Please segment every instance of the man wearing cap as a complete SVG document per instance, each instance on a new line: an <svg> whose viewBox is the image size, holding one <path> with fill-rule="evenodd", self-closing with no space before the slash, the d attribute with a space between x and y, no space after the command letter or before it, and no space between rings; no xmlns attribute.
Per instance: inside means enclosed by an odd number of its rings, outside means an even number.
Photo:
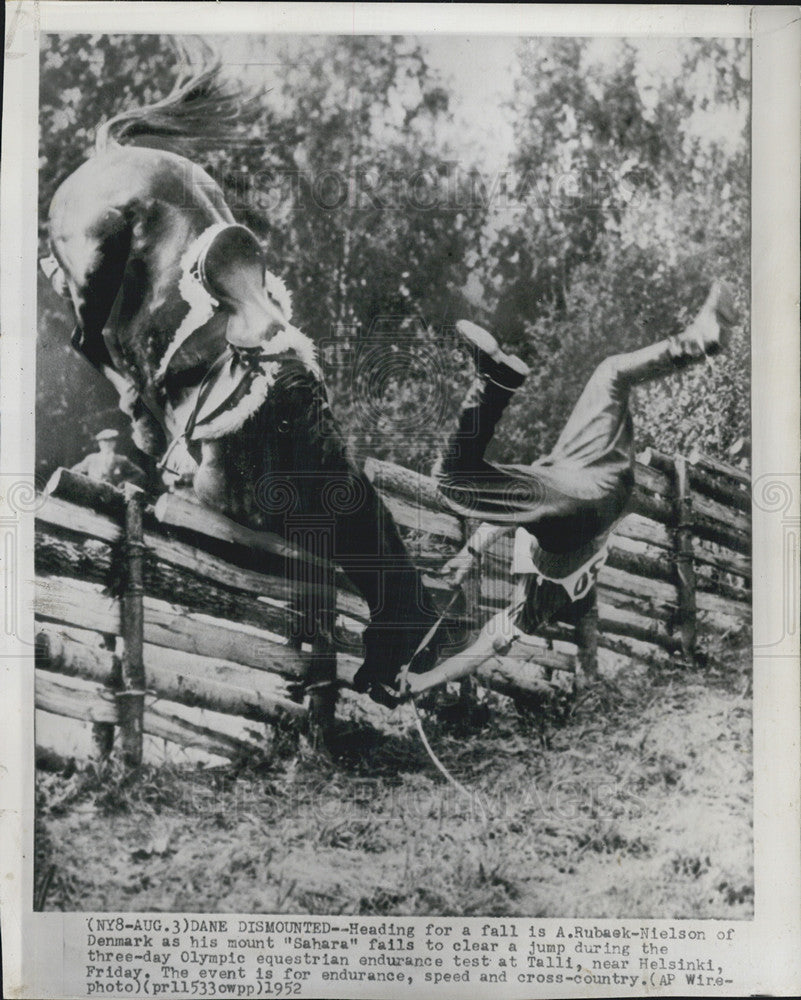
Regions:
<svg viewBox="0 0 801 1000"><path fill-rule="evenodd" d="M72 467L71 471L83 475L96 482L105 482L117 487L126 482L139 486L143 485L146 477L142 469L123 455L116 454L116 446L119 433L116 429L104 429L95 435L94 439L98 444L99 450L86 456L82 461Z"/></svg>

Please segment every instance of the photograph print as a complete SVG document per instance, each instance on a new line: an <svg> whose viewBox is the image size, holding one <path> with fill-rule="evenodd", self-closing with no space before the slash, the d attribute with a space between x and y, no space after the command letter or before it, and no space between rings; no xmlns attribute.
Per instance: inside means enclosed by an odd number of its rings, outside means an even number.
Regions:
<svg viewBox="0 0 801 1000"><path fill-rule="evenodd" d="M750 268L750 41L742 38L399 35L176 35L43 32L40 46L36 399L36 749L34 910L747 920L753 917Z"/></svg>

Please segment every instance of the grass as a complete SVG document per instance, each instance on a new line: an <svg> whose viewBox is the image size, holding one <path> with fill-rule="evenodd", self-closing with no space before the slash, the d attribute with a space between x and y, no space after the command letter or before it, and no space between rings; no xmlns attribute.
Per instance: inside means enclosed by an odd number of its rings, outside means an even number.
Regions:
<svg viewBox="0 0 801 1000"><path fill-rule="evenodd" d="M270 754L257 763L219 768L144 767L131 776L113 760L101 769L91 764L68 773L37 773L36 899L42 909L337 913L399 915L722 917L741 920L753 914L751 827L751 705L744 681L745 651L720 650L703 671L666 673L650 668L594 686L578 699L566 721L521 717L505 697L484 693L468 724L455 713L446 695L424 709L424 727L437 755L471 793L467 798L442 781L420 745L408 709L391 713L349 695L343 698L342 722L330 758L314 753L295 732L274 735Z"/></svg>

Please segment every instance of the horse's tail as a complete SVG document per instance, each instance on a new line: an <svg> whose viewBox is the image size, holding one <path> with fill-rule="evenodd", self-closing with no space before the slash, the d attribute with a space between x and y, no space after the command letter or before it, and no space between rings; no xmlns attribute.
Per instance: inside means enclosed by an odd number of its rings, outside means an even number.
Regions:
<svg viewBox="0 0 801 1000"><path fill-rule="evenodd" d="M179 48L179 55L186 68L179 76L171 93L161 100L149 105L124 111L97 127L95 148L98 153L104 151L110 143L132 142L138 145L149 146L148 140L170 139L186 142L215 140L223 142L235 136L237 126L244 121L253 121L258 116L260 93L244 94L221 76L222 63L204 42L198 56L192 57L186 48Z"/></svg>

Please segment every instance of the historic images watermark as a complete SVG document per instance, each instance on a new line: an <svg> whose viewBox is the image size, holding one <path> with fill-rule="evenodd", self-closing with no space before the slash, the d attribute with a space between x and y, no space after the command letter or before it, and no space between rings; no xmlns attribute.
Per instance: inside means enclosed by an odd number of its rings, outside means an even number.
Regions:
<svg viewBox="0 0 801 1000"><path fill-rule="evenodd" d="M636 206L648 197L645 174L628 161L616 169L566 170L547 177L511 170L488 173L449 160L411 171L396 170L383 165L359 165L350 170L266 168L257 170L207 164L207 171L224 191L232 210L250 209L268 215L277 211L305 211L312 207L320 211L385 211L418 212L450 210L455 213L490 207L499 212L535 207L567 213L612 206ZM201 182L198 174L189 172L185 180L188 204L194 203L194 186ZM263 147L263 139L228 145L229 155L234 148Z"/></svg>

